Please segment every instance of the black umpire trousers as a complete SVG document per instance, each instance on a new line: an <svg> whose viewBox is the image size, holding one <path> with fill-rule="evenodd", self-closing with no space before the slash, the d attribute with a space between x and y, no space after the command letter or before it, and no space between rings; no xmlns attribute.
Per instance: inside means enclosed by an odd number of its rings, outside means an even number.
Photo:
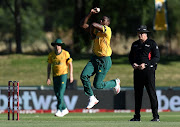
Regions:
<svg viewBox="0 0 180 127"><path fill-rule="evenodd" d="M154 118L159 118L158 111L158 102L156 93L155 84L155 68L152 68L148 67L143 70L137 70L139 69L134 70L134 84L135 100L135 116L133 117L138 118L140 118L140 111L142 103L142 99L144 86L145 86L150 99L152 112Z"/></svg>

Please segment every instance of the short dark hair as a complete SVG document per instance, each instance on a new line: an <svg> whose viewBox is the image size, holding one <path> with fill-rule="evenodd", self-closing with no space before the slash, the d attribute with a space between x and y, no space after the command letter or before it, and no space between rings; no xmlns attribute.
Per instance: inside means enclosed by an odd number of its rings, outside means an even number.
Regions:
<svg viewBox="0 0 180 127"><path fill-rule="evenodd" d="M111 21L111 18L109 16L105 16L110 24Z"/></svg>
<svg viewBox="0 0 180 127"><path fill-rule="evenodd" d="M110 26L111 20L109 16L104 16L107 20L109 22L108 26L109 24Z"/></svg>

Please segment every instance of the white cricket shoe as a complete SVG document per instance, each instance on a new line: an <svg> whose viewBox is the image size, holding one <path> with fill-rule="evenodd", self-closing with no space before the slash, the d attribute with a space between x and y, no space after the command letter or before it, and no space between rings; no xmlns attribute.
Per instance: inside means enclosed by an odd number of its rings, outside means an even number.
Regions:
<svg viewBox="0 0 180 127"><path fill-rule="evenodd" d="M119 93L121 88L120 87L120 79L117 78L115 81L116 81L116 85L113 89L115 94L118 94Z"/></svg>
<svg viewBox="0 0 180 127"><path fill-rule="evenodd" d="M68 114L69 112L67 108L63 110L62 111L62 115L64 116Z"/></svg>
<svg viewBox="0 0 180 127"><path fill-rule="evenodd" d="M55 116L60 117L62 117L62 112L58 109L56 113L55 112Z"/></svg>
<svg viewBox="0 0 180 127"><path fill-rule="evenodd" d="M90 96L89 100L90 100L87 107L85 108L90 109L93 107L95 106L93 105L96 105L99 101L99 99L98 101L94 95L92 96Z"/></svg>
<svg viewBox="0 0 180 127"><path fill-rule="evenodd" d="M60 117L62 117L68 114L69 112L67 108L61 111L59 109L55 114L55 116Z"/></svg>

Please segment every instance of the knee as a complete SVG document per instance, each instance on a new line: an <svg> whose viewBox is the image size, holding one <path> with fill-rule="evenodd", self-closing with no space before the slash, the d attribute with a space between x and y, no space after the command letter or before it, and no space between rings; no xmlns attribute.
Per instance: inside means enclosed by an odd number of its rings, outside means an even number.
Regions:
<svg viewBox="0 0 180 127"><path fill-rule="evenodd" d="M94 88L99 89L103 89L103 86L101 84L103 83L99 82L94 82L93 84Z"/></svg>

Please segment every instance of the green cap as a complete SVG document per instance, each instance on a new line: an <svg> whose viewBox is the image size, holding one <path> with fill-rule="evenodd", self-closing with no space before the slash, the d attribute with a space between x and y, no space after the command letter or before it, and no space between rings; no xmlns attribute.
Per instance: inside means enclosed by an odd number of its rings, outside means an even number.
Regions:
<svg viewBox="0 0 180 127"><path fill-rule="evenodd" d="M58 38L53 42L50 44L53 46L58 45L62 46L66 45L62 42L62 40Z"/></svg>

